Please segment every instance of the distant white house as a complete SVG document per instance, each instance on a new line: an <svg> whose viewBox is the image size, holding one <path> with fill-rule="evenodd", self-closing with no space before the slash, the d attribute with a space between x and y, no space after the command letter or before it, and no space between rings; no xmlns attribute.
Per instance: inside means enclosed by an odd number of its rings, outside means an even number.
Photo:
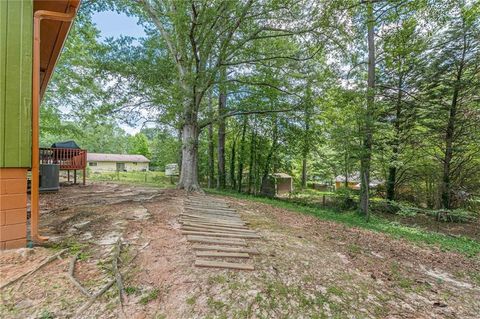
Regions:
<svg viewBox="0 0 480 319"><path fill-rule="evenodd" d="M344 175L339 175L335 177L335 190L337 190L343 187L345 187L345 183L347 179L348 187L348 188L356 190L359 190L361 187L361 181L359 172L356 172L350 175L348 175L346 179ZM383 184L383 181L379 180L376 179L371 177L370 182L369 184L370 188L375 188L379 186L377 185Z"/></svg>
<svg viewBox="0 0 480 319"><path fill-rule="evenodd" d="M116 154L87 153L87 159L88 167L91 172L104 172L127 171L149 171L149 164L150 160L142 155Z"/></svg>

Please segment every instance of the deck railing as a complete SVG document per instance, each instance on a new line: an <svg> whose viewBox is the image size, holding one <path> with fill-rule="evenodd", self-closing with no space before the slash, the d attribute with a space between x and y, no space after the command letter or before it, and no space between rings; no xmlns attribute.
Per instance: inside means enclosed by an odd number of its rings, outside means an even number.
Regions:
<svg viewBox="0 0 480 319"><path fill-rule="evenodd" d="M80 170L86 168L87 159L87 151L80 149L56 148L40 148L40 164L60 164L60 170Z"/></svg>

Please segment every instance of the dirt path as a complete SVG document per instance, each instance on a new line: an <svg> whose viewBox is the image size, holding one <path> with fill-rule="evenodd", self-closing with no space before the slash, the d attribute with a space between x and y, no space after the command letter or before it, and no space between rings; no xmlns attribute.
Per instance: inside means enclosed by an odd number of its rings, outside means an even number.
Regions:
<svg viewBox="0 0 480 319"><path fill-rule="evenodd" d="M51 236L50 246L4 252L0 256L0 280L4 283L31 269L46 257L63 247L70 249L63 259L53 261L23 282L2 290L1 318L70 318L88 300L66 277L72 255L80 253L74 275L91 292L97 291L112 278L112 253L119 236L125 244L120 259L120 269L130 269L123 278L126 294L124 309L127 318L477 318L480 312L479 261L456 254L421 248L384 235L347 227L261 204L226 198L229 205L238 210L242 217L262 238L254 243L260 254L251 257L256 271L237 271L194 267L195 255L191 245L181 233L178 219L185 194L180 191L101 183L81 187L67 187L55 194L42 195L42 233ZM114 286L82 314L81 318L120 318L118 291Z"/></svg>

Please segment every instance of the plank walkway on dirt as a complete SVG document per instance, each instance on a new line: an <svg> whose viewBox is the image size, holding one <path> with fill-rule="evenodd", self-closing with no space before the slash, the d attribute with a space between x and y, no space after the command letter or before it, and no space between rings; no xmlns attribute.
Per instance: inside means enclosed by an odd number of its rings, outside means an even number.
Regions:
<svg viewBox="0 0 480 319"><path fill-rule="evenodd" d="M237 211L229 206L224 200L208 196L194 195L196 196L188 196L184 201L183 211L180 216L179 221L181 225L182 234L186 235L188 242L194 243L193 247L196 256L195 267L203 267L225 269L250 270L254 270L254 266L252 262L251 255L259 254L256 249L249 247L249 241L261 238L255 231L249 229L246 222L242 220Z"/></svg>

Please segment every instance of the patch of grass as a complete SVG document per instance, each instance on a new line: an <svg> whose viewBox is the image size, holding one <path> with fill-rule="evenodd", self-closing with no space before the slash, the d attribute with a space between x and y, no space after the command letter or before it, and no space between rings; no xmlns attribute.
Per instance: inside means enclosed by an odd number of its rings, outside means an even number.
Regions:
<svg viewBox="0 0 480 319"><path fill-rule="evenodd" d="M399 238L408 240L415 244L435 246L445 251L453 251L461 253L469 257L473 257L480 254L480 242L463 236L457 237L453 237L413 227L405 226L387 220L377 216L371 216L369 223L364 217L355 212L351 211L339 212L332 209L324 209L306 204L292 203L279 199L275 199L244 194L233 192L210 189L205 189L208 193L233 197L246 200L257 202L300 213L311 215L323 220L332 221L344 224L351 227L356 227L383 233L388 234L395 238Z"/></svg>
<svg viewBox="0 0 480 319"><path fill-rule="evenodd" d="M122 183L142 185L158 187L163 188L172 188L176 187L174 182L172 185L170 177L165 176L164 172L152 171L146 172L97 172L95 173L91 172L88 177L90 180L97 181L111 181L117 183Z"/></svg>
<svg viewBox="0 0 480 319"><path fill-rule="evenodd" d="M192 306L196 304L197 297L196 296L192 296L188 298L187 297L186 303L191 306Z"/></svg>
<svg viewBox="0 0 480 319"><path fill-rule="evenodd" d="M214 275L209 277L207 281L207 282L209 285L218 284L225 284L228 280L225 276L221 275Z"/></svg>
<svg viewBox="0 0 480 319"><path fill-rule="evenodd" d="M39 316L39 319L54 319L54 314L48 310L42 310L42 311Z"/></svg>
<svg viewBox="0 0 480 319"><path fill-rule="evenodd" d="M216 300L211 297L209 297L207 301L207 304L212 310L219 311L223 310L227 305L223 302L219 300Z"/></svg>
<svg viewBox="0 0 480 319"><path fill-rule="evenodd" d="M131 286L127 286L126 288L125 286L125 291L127 295L138 295L141 291L141 289L137 287Z"/></svg>
<svg viewBox="0 0 480 319"><path fill-rule="evenodd" d="M352 254L360 254L362 252L362 248L359 246L355 244L350 244L347 246L347 250Z"/></svg>
<svg viewBox="0 0 480 319"><path fill-rule="evenodd" d="M140 298L139 303L143 305L145 305L154 300L158 298L159 293L159 289L155 288L144 295Z"/></svg>
<svg viewBox="0 0 480 319"><path fill-rule="evenodd" d="M400 287L404 289L411 289L415 283L414 280L404 276L401 271L400 268L399 264L395 262L392 262L391 266L391 270L392 276L395 281L398 285Z"/></svg>
<svg viewBox="0 0 480 319"><path fill-rule="evenodd" d="M327 288L327 293L330 294L335 295L340 297L344 295L345 293L344 289L343 289L340 287L335 286L331 286Z"/></svg>

